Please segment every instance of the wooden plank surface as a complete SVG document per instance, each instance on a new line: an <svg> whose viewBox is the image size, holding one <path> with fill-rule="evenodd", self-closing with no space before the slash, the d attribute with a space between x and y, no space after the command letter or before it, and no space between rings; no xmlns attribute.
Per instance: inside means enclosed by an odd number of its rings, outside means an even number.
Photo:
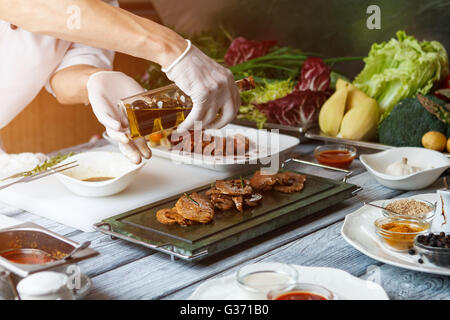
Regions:
<svg viewBox="0 0 450 320"><path fill-rule="evenodd" d="M311 266L321 266L338 268L346 271L357 277L366 278L368 268L377 268L381 276L381 283L391 299L450 299L450 278L410 271L380 263L364 255L346 243L339 233L345 216L361 207L363 202L422 193L435 192L441 185L440 180L426 190L405 193L385 188L377 183L362 167L359 161L355 161L351 168L356 174L348 181L363 187L362 191L355 197L300 221L267 234L204 260L193 263L179 260L172 262L168 256L142 247L119 240L114 240L97 232L91 233L84 233L25 212L15 214L14 218L24 221L31 221L79 242L87 240L92 241L92 247L100 252L100 256L80 263L81 270L91 277L94 283L94 288L87 299L186 299L200 283L212 278L230 274L245 264L261 261L274 261ZM291 168L313 174L340 179L343 174L295 164ZM311 151L315 145L301 145L294 151L304 159L311 160ZM79 151L82 147L74 148Z"/></svg>

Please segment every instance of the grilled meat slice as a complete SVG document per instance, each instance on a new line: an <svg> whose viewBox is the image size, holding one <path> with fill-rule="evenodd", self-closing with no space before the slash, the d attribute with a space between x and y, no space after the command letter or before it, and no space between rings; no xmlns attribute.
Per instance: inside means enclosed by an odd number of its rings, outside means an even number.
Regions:
<svg viewBox="0 0 450 320"><path fill-rule="evenodd" d="M206 197L201 195L194 191L191 195L184 194L176 203L175 207L179 215L186 219L205 224L210 222L214 216L214 207L212 203Z"/></svg>
<svg viewBox="0 0 450 320"><path fill-rule="evenodd" d="M222 211L230 210L230 209L234 208L235 205L231 197L231 196L221 194L217 192L213 192L210 194L211 200L212 204L213 202L214 207Z"/></svg>
<svg viewBox="0 0 450 320"><path fill-rule="evenodd" d="M250 181L246 179L235 179L233 180L217 180L216 183L216 189L221 193L226 195L237 196L248 196L252 194L252 188L250 185Z"/></svg>
<svg viewBox="0 0 450 320"><path fill-rule="evenodd" d="M277 185L274 186L274 190L286 193L290 193L297 192L301 191L304 187L304 183L306 180L306 176L297 173L289 172L283 172L277 174Z"/></svg>
<svg viewBox="0 0 450 320"><path fill-rule="evenodd" d="M260 170L257 170L254 175L250 181L251 187L257 190L266 191L270 191L277 182L277 174L262 174Z"/></svg>
<svg viewBox="0 0 450 320"><path fill-rule="evenodd" d="M248 152L250 148L250 140L246 137L240 134L238 134L231 136L227 136L224 141L225 144L224 153L225 154L229 156L235 155L241 156L245 156Z"/></svg>
<svg viewBox="0 0 450 320"><path fill-rule="evenodd" d="M239 212L243 212L244 206L244 198L241 196L233 196L232 199L236 207L236 208Z"/></svg>
<svg viewBox="0 0 450 320"><path fill-rule="evenodd" d="M159 222L163 224L170 225L178 224L182 226L186 226L194 224L193 223L193 221L184 218L180 215L178 214L176 209L174 208L165 208L167 209L163 209L159 210L156 214L156 217Z"/></svg>
<svg viewBox="0 0 450 320"><path fill-rule="evenodd" d="M262 199L263 198L262 194L258 193L254 193L248 198L244 198L244 201L247 206L253 207L257 206Z"/></svg>

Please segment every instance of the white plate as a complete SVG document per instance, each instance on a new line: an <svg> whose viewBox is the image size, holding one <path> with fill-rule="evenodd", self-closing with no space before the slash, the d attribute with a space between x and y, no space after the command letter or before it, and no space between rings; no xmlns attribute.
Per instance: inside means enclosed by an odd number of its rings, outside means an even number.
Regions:
<svg viewBox="0 0 450 320"><path fill-rule="evenodd" d="M268 158L273 160L278 158L280 162L284 160L283 157L296 146L299 144L300 140L292 136L280 134L276 131L259 130L239 125L230 124L219 130L205 130L206 133L217 136L230 136L236 134L244 135L256 144L255 148L250 150L248 156L236 157L232 156L224 157L205 156L189 153L182 153L176 150L173 151L163 147L152 147L152 152L154 156L172 160L178 163L193 165L217 171L233 171L242 170L243 165L250 166L254 164L255 166L263 164L268 165ZM116 143L104 132L103 137L112 143Z"/></svg>
<svg viewBox="0 0 450 320"><path fill-rule="evenodd" d="M373 282L357 278L342 270L332 268L312 267L293 265L293 267L297 268L299 273L299 282L316 284L324 286L333 292L341 300L389 300L387 294L381 286ZM236 273L222 278L209 280L200 285L189 298L191 300L240 300L263 299L264 297L251 296L244 290L239 287L236 280Z"/></svg>
<svg viewBox="0 0 450 320"><path fill-rule="evenodd" d="M423 264L418 263L419 256L406 253L400 253L392 251L385 247L380 241L375 233L374 221L382 215L381 209L374 208L369 206L365 206L346 216L341 232L344 239L355 248L364 254L378 261L395 266L411 270L436 274L450 276L450 269L436 266L425 261ZM437 201L437 194L422 194L410 198L419 198L433 203ZM385 200L380 200L372 203L382 206Z"/></svg>

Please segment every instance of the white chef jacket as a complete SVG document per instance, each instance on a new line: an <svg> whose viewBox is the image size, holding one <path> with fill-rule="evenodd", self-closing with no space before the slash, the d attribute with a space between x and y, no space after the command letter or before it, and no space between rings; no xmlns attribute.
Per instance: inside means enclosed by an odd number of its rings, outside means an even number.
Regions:
<svg viewBox="0 0 450 320"><path fill-rule="evenodd" d="M111 70L114 57L114 51L95 48L80 44L57 39L49 36L31 33L20 28L12 30L9 23L0 20L0 129L4 127L18 115L37 95L44 86L52 93L49 80L55 72L67 67L81 64ZM103 0L113 5L118 6L117 0Z"/></svg>

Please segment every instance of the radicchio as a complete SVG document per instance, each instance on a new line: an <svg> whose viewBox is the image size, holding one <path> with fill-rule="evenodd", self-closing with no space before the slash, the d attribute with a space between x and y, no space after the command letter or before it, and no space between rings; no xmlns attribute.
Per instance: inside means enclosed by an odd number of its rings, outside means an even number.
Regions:
<svg viewBox="0 0 450 320"><path fill-rule="evenodd" d="M295 87L292 93L284 97L266 103L255 105L259 110L266 115L269 121L275 123L292 126L310 127L317 122L319 111L322 106L331 94L329 90L331 69L319 58L308 58L303 65L299 81Z"/></svg>
<svg viewBox="0 0 450 320"><path fill-rule="evenodd" d="M294 90L305 91L305 90L318 91L326 91L329 87L331 81L330 76L331 71L327 64L323 60L319 58L313 57L309 57L305 62L302 67L300 78Z"/></svg>
<svg viewBox="0 0 450 320"><path fill-rule="evenodd" d="M262 104L257 105L258 109L267 116L269 122L292 126L303 126L307 127L316 122L318 118L318 114L321 107L331 94L327 91L316 91L306 90L304 91L294 91L290 94L284 97Z"/></svg>
<svg viewBox="0 0 450 320"><path fill-rule="evenodd" d="M231 67L246 61L259 57L266 55L272 47L276 45L278 41L274 40L264 41L248 40L243 37L238 37L233 40L225 55L224 59L226 64Z"/></svg>

